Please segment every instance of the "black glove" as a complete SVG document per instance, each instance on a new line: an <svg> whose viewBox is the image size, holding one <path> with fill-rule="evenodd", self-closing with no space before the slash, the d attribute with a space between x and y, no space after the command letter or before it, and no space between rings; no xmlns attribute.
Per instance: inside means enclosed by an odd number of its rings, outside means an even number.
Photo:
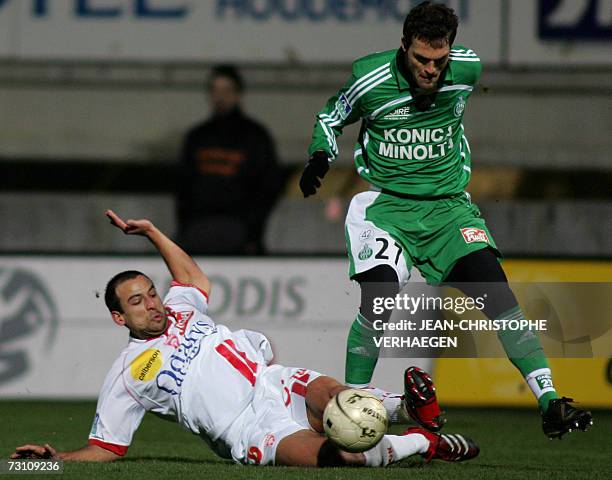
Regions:
<svg viewBox="0 0 612 480"><path fill-rule="evenodd" d="M321 185L320 179L323 178L329 169L329 160L327 154L323 151L315 151L306 165L302 174L299 184L302 192L305 198L316 193L317 190Z"/></svg>

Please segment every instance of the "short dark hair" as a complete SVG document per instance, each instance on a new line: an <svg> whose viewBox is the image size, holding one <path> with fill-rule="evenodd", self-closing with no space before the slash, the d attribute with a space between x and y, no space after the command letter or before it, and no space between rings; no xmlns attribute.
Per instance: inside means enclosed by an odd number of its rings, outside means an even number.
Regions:
<svg viewBox="0 0 612 480"><path fill-rule="evenodd" d="M458 24L458 18L452 9L443 4L433 3L427 0L414 7L408 14L404 22L403 29L403 34L405 41L405 47L408 48L414 38L418 38L430 43L448 38L449 45L453 44L457 32Z"/></svg>
<svg viewBox="0 0 612 480"><path fill-rule="evenodd" d="M142 276L150 280L148 276L139 271L133 270L129 270L118 273L109 280L106 286L105 293L105 303L110 312L117 311L123 314L123 310L120 304L120 301L116 293L116 288L123 282L137 277Z"/></svg>
<svg viewBox="0 0 612 480"><path fill-rule="evenodd" d="M207 84L208 89L212 88L212 83L215 78L220 77L225 77L230 79L235 85L237 90L241 93L244 89L244 82L243 78L238 69L235 65L229 64L220 64L212 67L210 75L208 79Z"/></svg>

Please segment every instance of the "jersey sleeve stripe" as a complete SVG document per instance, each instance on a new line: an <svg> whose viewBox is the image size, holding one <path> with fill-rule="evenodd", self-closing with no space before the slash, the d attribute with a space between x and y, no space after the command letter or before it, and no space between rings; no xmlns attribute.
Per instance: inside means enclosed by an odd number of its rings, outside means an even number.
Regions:
<svg viewBox="0 0 612 480"><path fill-rule="evenodd" d="M473 52L459 52L451 51L450 54L452 56L457 56L474 57L478 57L476 56L478 55Z"/></svg>
<svg viewBox="0 0 612 480"><path fill-rule="evenodd" d="M340 120L336 120L334 121L330 121L328 124L329 127L334 127L340 125L341 121Z"/></svg>
<svg viewBox="0 0 612 480"><path fill-rule="evenodd" d="M320 120L324 122L329 126L332 127L340 124L342 120L339 116L339 113L337 113L332 116L326 115L323 114L319 115Z"/></svg>
<svg viewBox="0 0 612 480"><path fill-rule="evenodd" d="M459 84L455 85L451 85L443 87L439 89L439 92L449 91L460 90L471 91L473 90L473 86L469 85Z"/></svg>
<svg viewBox="0 0 612 480"><path fill-rule="evenodd" d="M325 120L320 119L319 122L325 135L332 154L335 158L338 152L336 144L335 136L330 132L329 128L325 122L323 121Z"/></svg>
<svg viewBox="0 0 612 480"><path fill-rule="evenodd" d="M471 153L471 149L469 145L469 143L467 137L464 135L462 135L462 138L465 143L465 145L467 149L468 153L472 154Z"/></svg>
<svg viewBox="0 0 612 480"><path fill-rule="evenodd" d="M471 54L475 54L474 50L473 49L459 48L452 48L451 51L451 53L462 53Z"/></svg>
<svg viewBox="0 0 612 480"><path fill-rule="evenodd" d="M377 75L380 71L384 70L389 67L390 67L390 63L387 63L373 70L367 74L357 80L350 88L346 93L347 97L351 95L353 91L365 82L369 81L370 77Z"/></svg>
<svg viewBox="0 0 612 480"><path fill-rule="evenodd" d="M369 135L367 131L365 131L363 141L363 147L366 148L369 142Z"/></svg>
<svg viewBox="0 0 612 480"><path fill-rule="evenodd" d="M209 300L209 295L203 290L197 286L192 284L184 284L175 280L172 280L171 285L172 287L176 286L183 287L189 287L194 288L200 292L206 299L207 303Z"/></svg>
<svg viewBox="0 0 612 480"><path fill-rule="evenodd" d="M359 92L353 100L348 100L351 101L357 101L358 99L369 91L388 80L394 77L393 76L390 72L385 76L381 78L381 79L374 83L369 85L364 89Z"/></svg>
<svg viewBox="0 0 612 480"><path fill-rule="evenodd" d="M93 438L91 438L87 441L89 445L95 445L123 457L127 452L129 446L119 445L106 442Z"/></svg>
<svg viewBox="0 0 612 480"><path fill-rule="evenodd" d="M392 76L389 67L376 75L366 82L360 85L360 87L347 96L348 101L352 104L366 92L377 85L385 81Z"/></svg>
<svg viewBox="0 0 612 480"><path fill-rule="evenodd" d="M336 109L335 108L332 114L327 114L323 113L319 114L319 117L324 120L327 121L333 121L337 119L339 115L339 113Z"/></svg>
<svg viewBox="0 0 612 480"><path fill-rule="evenodd" d="M451 57L452 62L453 61L468 62L480 62L480 59L478 58L455 58Z"/></svg>

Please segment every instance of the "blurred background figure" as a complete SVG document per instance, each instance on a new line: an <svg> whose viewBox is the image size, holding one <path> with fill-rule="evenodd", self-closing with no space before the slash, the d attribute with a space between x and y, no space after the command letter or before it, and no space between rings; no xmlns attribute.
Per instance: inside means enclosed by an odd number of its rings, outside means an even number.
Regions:
<svg viewBox="0 0 612 480"><path fill-rule="evenodd" d="M190 254L262 255L265 251L262 236L267 218L282 186L282 176L278 165L274 142L268 131L264 126L243 113L241 103L244 87L244 81L238 69L232 65L216 65L207 81L207 87L212 114L208 119L190 129L184 139L177 185L177 204L178 240Z"/></svg>

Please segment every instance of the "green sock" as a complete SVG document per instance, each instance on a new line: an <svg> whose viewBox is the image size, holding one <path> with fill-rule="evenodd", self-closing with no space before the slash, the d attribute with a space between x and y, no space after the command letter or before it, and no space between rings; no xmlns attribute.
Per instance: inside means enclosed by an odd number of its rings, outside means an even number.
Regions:
<svg viewBox="0 0 612 480"><path fill-rule="evenodd" d="M548 362L543 350L537 332L527 330L499 331L498 336L509 359L522 374L537 399L541 412L546 412L550 400L558 397L552 382L552 377ZM516 320L526 319L519 305L499 315L497 319Z"/></svg>
<svg viewBox="0 0 612 480"><path fill-rule="evenodd" d="M356 318L352 324L349 333L347 341L346 361L345 368L345 383L349 385L358 386L369 385L378 359L379 349L374 342L374 337L381 337L381 332L373 329L371 322L366 319L361 313L358 313Z"/></svg>

